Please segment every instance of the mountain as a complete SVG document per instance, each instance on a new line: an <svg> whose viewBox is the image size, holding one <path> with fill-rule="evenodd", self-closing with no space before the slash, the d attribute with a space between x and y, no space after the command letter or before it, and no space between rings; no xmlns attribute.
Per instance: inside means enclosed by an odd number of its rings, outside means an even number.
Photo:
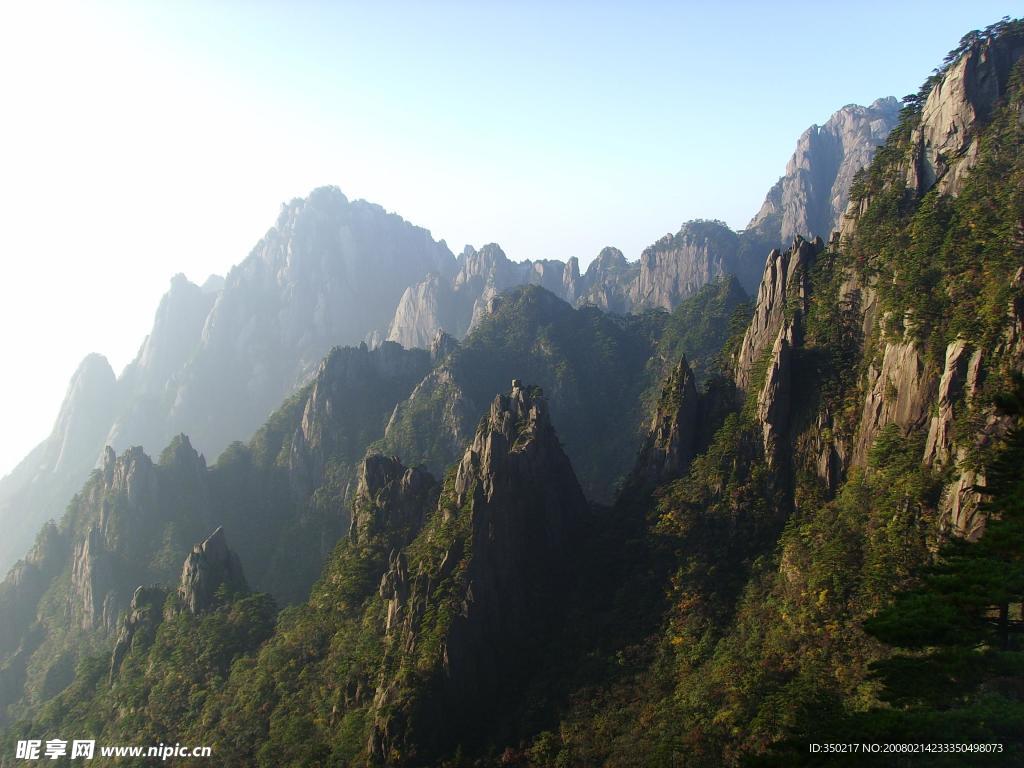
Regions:
<svg viewBox="0 0 1024 768"><path fill-rule="evenodd" d="M431 352L387 342L372 350L366 346L334 348L320 364L312 380L287 400L247 444L232 443L211 468L183 434L175 437L156 463L138 446L117 455L111 447L58 525L50 524L29 556L18 563L0 585L0 674L8 674L0 688L0 705L8 718L64 686L81 656L116 642L119 615L142 610L131 605L138 585L168 584L194 541L220 525L229 531L246 583L286 605L304 602L340 538L363 534L363 521L348 513L382 465L363 461L369 450L401 455L414 466L423 462L439 475L464 452L495 391L505 388L515 369L533 373L552 387L552 409L567 425L566 451L585 467L586 489L597 498L611 499L615 484L628 473L646 419L645 398L653 397L667 360L687 353L702 379L712 375L710 359L723 342L732 316L743 311L744 295L733 279L708 286L671 315L661 311L625 318L610 316L595 308L575 310L540 287L521 288L494 300L499 303L460 346L449 337L438 337ZM622 433L617 442L598 439L609 431Z"/></svg>
<svg viewBox="0 0 1024 768"><path fill-rule="evenodd" d="M230 528L239 560L237 568L221 556L231 571L248 577L228 579L232 584L248 583L284 602L303 601L336 542L349 529L348 507L360 463L368 445L382 436L389 416L431 367L430 353L386 344L372 352L365 347L335 349L322 361L313 380L279 408L247 445L234 442L211 468L183 434L173 439L156 463L138 446L118 455L108 446L102 463L75 497L58 525L47 524L29 555L17 563L0 586L0 681L0 704L6 717L15 717L19 708L64 687L82 655L109 646L117 634L119 615L130 607L136 587L172 583L193 543L218 525ZM195 599L183 598L193 608L211 598L202 578L189 579ZM206 545L204 561L220 546L217 537Z"/></svg>
<svg viewBox="0 0 1024 768"><path fill-rule="evenodd" d="M827 239L838 229L848 202L850 188L854 175L869 164L875 152L898 122L900 102L892 96L874 101L870 106L848 105L837 111L822 126L814 125L802 134L793 155L787 163L785 175L770 189L761 208L747 226L745 233L767 243L769 248L790 242L798 234L807 237L820 236Z"/></svg>
<svg viewBox="0 0 1024 768"><path fill-rule="evenodd" d="M247 257L223 279L213 276L200 288L178 274L161 301L152 328L135 357L114 384L108 364L98 356L88 356L73 378L52 435L0 482L0 520L13 533L0 544L0 567L6 568L28 550L37 531L47 519L59 518L72 494L100 462L106 444L120 451L136 444L157 452L176 434L185 432L199 451L214 458L235 439L248 439L283 399L311 377L320 361L334 345L357 343L374 328L386 324L406 286L431 273L448 274L454 267L454 258L445 245L432 240L429 233L365 201L351 202L336 188L323 188L283 206L277 222Z"/></svg>
<svg viewBox="0 0 1024 768"><path fill-rule="evenodd" d="M731 317L743 307L745 296L734 278L713 283L679 305L675 312L653 311L626 316L610 315L590 305L576 309L539 286L521 286L492 299L489 309L463 343L455 346L394 412L376 449L426 466L437 475L454 462L470 439L487 402L513 378L522 377L542 387L577 475L590 498L608 503L631 470L647 417L649 403L656 397L660 380L682 353L691 357L702 380L712 374L712 358L726 338ZM607 434L617 434L616 441L601 440Z"/></svg>
<svg viewBox="0 0 1024 768"><path fill-rule="evenodd" d="M496 244L466 249L457 259L425 231L366 201L351 202L336 188L323 188L284 206L276 224L227 278L212 276L200 287L177 274L157 310L152 330L103 403L87 408L76 404L79 373L73 378L62 412L89 412L90 425L59 418L52 435L0 482L0 517L12 533L0 545L0 568L8 567L31 546L32 538L46 520L58 518L72 495L99 463L105 444L120 450L137 445L156 452L176 434L185 432L202 453L214 458L234 439L247 439L282 399L311 377L314 367L332 346L387 339L409 347L428 348L438 330L462 339L486 313L492 298L515 285L539 285L575 306L594 305L620 314L658 307L671 310L702 286L725 275L736 275L748 293L756 289L765 251L790 239L781 231L777 237L760 224L738 237L720 222L693 221L644 250L638 262L628 262L618 249L605 248L581 275L577 259L511 262ZM787 191L785 205L797 224L814 218L804 212L844 202L850 173L867 160L886 129L884 99L869 108L845 107L822 128L807 132L790 166L812 170L779 181ZM96 355L83 361L82 370L97 367ZM828 190L816 180L831 173Z"/></svg>
<svg viewBox="0 0 1024 768"><path fill-rule="evenodd" d="M563 600L575 591L575 575L565 552L584 534L592 514L551 423L541 390L515 381L509 393L496 396L459 463L441 487L424 471L406 468L396 459L373 454L361 465L350 534L339 543L309 601L281 616L270 638L266 600L233 586L198 612L186 610L195 582L195 560L231 563L221 528L188 556L177 593L137 589L110 661L79 677L37 726L45 735L81 716L100 717L100 737L113 739L129 732L149 735L159 723L193 722L195 736L214 746L225 765L310 764L325 759L379 762L430 762L449 751L466 717L489 729L503 717L503 698L545 653L545 640L557 633ZM266 705L283 728L274 754L249 730L265 719ZM287 735L297 723L293 718L311 705L331 714L299 740ZM215 584L240 583L231 566L207 566L207 595ZM232 696L207 698L201 692L230 668ZM221 638L214 653L196 653L177 663L173 656L184 647L204 647L211 631ZM301 655L301 666L318 673L298 679L289 674ZM181 687L173 696L159 696L164 687ZM271 700L265 699L267 681L275 690ZM206 733L202 722L219 723Z"/></svg>
<svg viewBox="0 0 1024 768"><path fill-rule="evenodd" d="M223 765L818 765L807 743L902 743L909 739L1003 745L995 764L1018 765L1024 752L1019 605L1022 601L1019 456L1024 447L1024 243L1020 235L1024 163L1024 23L1005 21L968 36L900 112L899 123L853 183L838 239L799 234L767 254L752 307L735 277L715 280L674 306L625 315L572 305L539 284L492 294L462 342L436 330L428 351L387 343L335 349L246 445L233 443L212 468L182 435L153 463L140 448L108 452L59 525L46 526L33 550L0 585L0 687L9 721L2 755L12 755L17 737L90 732L109 743L167 739L212 746ZM594 272L628 281L629 262L607 250ZM921 753L914 762L948 766L947 753ZM697 236L663 248L683 252L709 240ZM503 269L494 249L476 263Z"/></svg>
<svg viewBox="0 0 1024 768"><path fill-rule="evenodd" d="M469 246L460 257L457 271L450 279L434 273L406 290L386 331L370 336L371 342L384 338L409 346L427 347L435 334L442 330L460 339L478 322L492 297L511 287L526 284L540 285L575 306L593 305L620 314L658 307L671 310L704 285L725 275L735 275L748 293L756 290L767 251L790 242L797 235L830 237L840 226L854 174L866 166L897 122L900 105L894 97L886 97L866 107L851 104L834 113L822 126L812 126L801 136L784 175L769 191L764 203L743 233L733 233L723 222L702 220L686 222L676 234L668 234L644 250L637 262L629 262L617 248L604 248L581 276L577 259L511 262L497 245L491 244L477 251Z"/></svg>

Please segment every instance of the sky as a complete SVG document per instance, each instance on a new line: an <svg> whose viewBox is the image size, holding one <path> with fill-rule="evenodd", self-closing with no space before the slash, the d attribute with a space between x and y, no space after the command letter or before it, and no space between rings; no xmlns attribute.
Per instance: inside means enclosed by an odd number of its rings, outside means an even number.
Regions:
<svg viewBox="0 0 1024 768"><path fill-rule="evenodd" d="M718 218L739 229L748 222L783 169L800 133L844 105L913 92L963 34L1016 11L1007 2L637 2L224 2L56 3L0 0L0 436L0 474L6 473L51 430L70 377L86 353L104 353L118 373L136 354L172 276L181 271L196 283L241 261L274 221L282 203L322 185L338 185L351 199L366 198L428 229L454 249L497 241L512 259L578 257L583 267L606 245L616 245L632 260L646 246L692 217Z"/></svg>

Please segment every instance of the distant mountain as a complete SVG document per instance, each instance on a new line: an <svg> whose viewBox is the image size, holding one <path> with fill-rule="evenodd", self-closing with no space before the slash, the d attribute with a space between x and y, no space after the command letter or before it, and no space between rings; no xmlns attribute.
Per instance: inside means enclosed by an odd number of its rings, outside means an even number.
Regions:
<svg viewBox="0 0 1024 768"><path fill-rule="evenodd" d="M564 263L556 260L511 262L497 244L488 244L478 251L468 246L458 260L458 268L450 281L435 273L405 291L385 334L370 336L371 343L383 337L407 346L426 347L439 330L461 338L485 316L493 298L507 289L521 285L539 285L576 307L593 306L619 315L659 307L670 311L710 282L727 275L736 275L742 283L754 288L764 257L741 253L739 238L722 222L700 220L685 223L676 235L667 235L645 250L637 262L629 262L617 248L605 247L581 275L576 257Z"/></svg>
<svg viewBox="0 0 1024 768"><path fill-rule="evenodd" d="M480 251L467 247L452 278L435 273L407 289L385 331L370 336L371 344L384 338L409 346L426 347L439 329L460 338L477 323L493 296L515 285L539 284L575 306L593 305L620 314L658 307L671 310L704 285L726 274L735 275L749 294L756 290L768 251L791 242L796 235L828 237L839 228L854 174L867 165L898 120L900 104L890 96L866 107L851 104L835 112L823 126L812 126L802 135L781 179L771 188L762 207L743 233L736 234L720 221L697 220L684 223L676 234L668 234L644 250L638 261L630 262L617 248L604 248L581 276L577 259L511 262L496 244L485 245Z"/></svg>
<svg viewBox="0 0 1024 768"><path fill-rule="evenodd" d="M368 202L351 202L336 188L322 188L283 207L277 222L242 263L232 269L224 280L213 276L200 288L178 274L160 303L152 329L134 359L115 382L107 362L97 355L88 357L74 377L52 435L0 482L0 522L11 534L0 543L0 568L7 568L28 549L45 520L59 517L76 487L80 487L109 445L119 451L138 444L155 453L176 434L186 432L199 452L214 458L234 439L247 439L290 392L310 377L331 346L358 342L372 330L387 323L405 288L431 273L449 275L454 269L454 255L427 232Z"/></svg>
<svg viewBox="0 0 1024 768"><path fill-rule="evenodd" d="M874 101L870 106L848 105L837 111L822 126L814 125L801 135L794 153L787 164L785 174L769 191L761 208L747 226L746 232L774 247L791 242L797 234L809 239L817 235L827 240L838 229L849 198L850 185L856 172L868 166L877 148L882 145L899 120L900 102L892 96Z"/></svg>
<svg viewBox="0 0 1024 768"><path fill-rule="evenodd" d="M225 279L213 276L200 288L178 274L160 303L151 332L115 384L99 383L101 358L91 356L76 375L52 435L0 482L0 521L11 534L0 543L0 568L8 567L28 549L44 521L60 516L71 496L99 462L106 444L119 451L138 444L155 453L177 433L187 433L198 451L213 459L234 439L248 439L281 400L311 377L317 364L332 346L388 339L409 347L428 348L439 330L461 339L487 314L492 300L502 292L525 283L541 286L576 307L589 305L620 314L658 307L671 310L711 281L731 273L749 293L755 291L767 251L785 242L787 230L802 227L831 227L842 204L854 169L867 160L891 125L892 100L881 100L870 107L847 107L802 137L787 174L772 191L751 228L738 236L719 221L692 221L648 247L634 263L615 248L605 248L581 275L577 259L511 262L496 244L467 249L457 258L427 232L366 201L351 202L336 188L323 188L284 206L275 226Z"/></svg>

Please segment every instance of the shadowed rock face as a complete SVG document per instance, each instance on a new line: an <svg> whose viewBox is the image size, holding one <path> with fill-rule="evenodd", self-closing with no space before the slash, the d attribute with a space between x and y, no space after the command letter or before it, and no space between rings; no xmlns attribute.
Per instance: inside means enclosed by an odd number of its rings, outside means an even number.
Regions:
<svg viewBox="0 0 1024 768"><path fill-rule="evenodd" d="M428 606L439 599L458 607L455 614L439 628L441 651L435 662L436 686L411 694L402 675L385 675L375 695L375 728L368 747L373 757L387 761L414 742L422 751L419 759L428 759L433 745L443 746L458 718L487 721L502 687L510 684L549 637L559 613L559 602L573 576L564 550L571 546L588 514L587 504L549 419L546 404L539 389L514 382L510 394L497 396L458 466L449 499L443 498L433 521L436 527L467 515L465 534L452 539L437 562L412 561L405 553L394 554L381 583L381 594L387 604L387 645L389 653L410 654L422 647ZM443 526L424 531L429 538L442 535Z"/></svg>
<svg viewBox="0 0 1024 768"><path fill-rule="evenodd" d="M649 428L648 436L640 453L632 482L647 487L654 487L670 479L684 475L697 451L699 432L698 394L693 374L684 357L672 372L664 384L658 406Z"/></svg>
<svg viewBox="0 0 1024 768"><path fill-rule="evenodd" d="M735 375L736 387L744 393L749 388L754 367L775 342L784 322L787 303L793 303L805 312L808 293L807 271L824 248L824 242L819 238L812 242L796 237L791 248L781 253L774 249L769 255L757 294L753 317L746 331L738 353Z"/></svg>
<svg viewBox="0 0 1024 768"><path fill-rule="evenodd" d="M430 502L436 500L437 484L432 475L419 468L405 468L397 458L374 454L365 458L360 468L353 504L353 514L349 535L353 543L365 542L378 535L385 534L392 546L405 546L421 528Z"/></svg>
<svg viewBox="0 0 1024 768"><path fill-rule="evenodd" d="M151 638L162 619L162 609L168 594L167 590L157 587L145 587L141 586L136 589L129 606L123 617L111 656L110 670L108 677L111 682L116 676L135 639L141 635Z"/></svg>
<svg viewBox="0 0 1024 768"><path fill-rule="evenodd" d="M178 590L179 597L186 610L193 614L201 613L216 605L216 592L222 586L233 592L243 592L247 590L247 586L238 557L228 546L223 527L218 527L205 541L195 546L183 565L181 580Z"/></svg>

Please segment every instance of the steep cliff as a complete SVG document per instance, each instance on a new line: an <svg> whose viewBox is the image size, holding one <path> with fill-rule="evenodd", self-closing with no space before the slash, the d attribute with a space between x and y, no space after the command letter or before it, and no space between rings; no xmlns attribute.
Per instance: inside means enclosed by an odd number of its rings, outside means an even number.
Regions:
<svg viewBox="0 0 1024 768"><path fill-rule="evenodd" d="M684 474L697 451L700 437L700 419L698 395L694 376L684 356L672 371L663 386L656 410L648 429L648 434L641 449L632 477L633 482L643 486L653 487Z"/></svg>
<svg viewBox="0 0 1024 768"><path fill-rule="evenodd" d="M787 163L785 174L769 191L761 208L747 226L747 233L755 235L773 248L789 242L797 235L807 237L820 236L826 239L837 229L848 202L851 183L856 172L868 166L877 148L882 145L899 118L900 104L893 96L874 101L870 106L848 105L837 111L822 126L814 125L802 134L793 155Z"/></svg>
<svg viewBox="0 0 1024 768"><path fill-rule="evenodd" d="M631 308L639 309L657 307L671 311L683 300L695 294L701 287L727 275L734 275L745 287L756 283L752 276L760 271L762 264L760 259L745 260L740 258L739 239L723 222L698 220L685 223L677 234L666 236L645 250L640 257L639 270L635 284L630 287Z"/></svg>
<svg viewBox="0 0 1024 768"><path fill-rule="evenodd" d="M536 654L541 652L559 614L559 599L573 573L564 555L587 518L587 504L550 422L540 391L514 381L510 394L497 396L458 467L450 494L443 497L431 527L419 537L431 541L430 551L395 557L380 586L387 608L385 671L374 698L374 725L369 747L371 755L389 764L422 762L457 739L453 723L479 722L493 727L501 691L529 669ZM419 673L413 676L405 659L415 659ZM450 607L435 614L437 603Z"/></svg>
<svg viewBox="0 0 1024 768"><path fill-rule="evenodd" d="M204 612L217 605L220 599L219 590L224 589L229 596L234 593L246 592L248 588L238 556L228 546L222 525L199 544L195 545L183 564L178 594L178 598L185 610L193 614Z"/></svg>
<svg viewBox="0 0 1024 768"><path fill-rule="evenodd" d="M0 481L0 515L6 534L0 542L0 570L5 570L28 551L36 535L46 521L58 517L73 494L81 487L100 458L103 442L116 409L117 396L115 375L106 359L98 355L89 355L82 361L71 380L51 435L27 456L12 472Z"/></svg>

